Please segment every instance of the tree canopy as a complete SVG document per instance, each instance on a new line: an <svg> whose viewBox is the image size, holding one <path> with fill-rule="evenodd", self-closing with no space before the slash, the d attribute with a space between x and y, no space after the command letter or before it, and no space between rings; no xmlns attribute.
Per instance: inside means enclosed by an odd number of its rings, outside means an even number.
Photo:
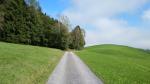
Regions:
<svg viewBox="0 0 150 84"><path fill-rule="evenodd" d="M61 20L58 20L48 16L46 14L42 13L41 8L38 1L34 0L0 0L0 41L23 44L32 45L49 47L61 49L66 49L70 48L75 49L81 49L84 47L85 43L84 38L84 34L83 29L80 28L80 26L75 27L70 33L69 29L70 25L67 19L67 17L61 17Z"/></svg>

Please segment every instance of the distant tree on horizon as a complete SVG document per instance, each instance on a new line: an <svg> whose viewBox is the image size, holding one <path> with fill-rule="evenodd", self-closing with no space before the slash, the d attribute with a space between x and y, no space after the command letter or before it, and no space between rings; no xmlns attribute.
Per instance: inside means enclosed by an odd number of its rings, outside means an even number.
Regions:
<svg viewBox="0 0 150 84"><path fill-rule="evenodd" d="M85 36L85 31L82 29L81 29L79 25L77 26L72 30L71 35L71 41L70 48L79 50L83 48L84 48L85 42L84 38Z"/></svg>

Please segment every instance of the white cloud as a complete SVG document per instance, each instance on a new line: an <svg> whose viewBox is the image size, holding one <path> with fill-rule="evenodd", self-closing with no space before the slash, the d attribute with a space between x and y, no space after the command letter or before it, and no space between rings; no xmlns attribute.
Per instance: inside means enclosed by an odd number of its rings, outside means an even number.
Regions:
<svg viewBox="0 0 150 84"><path fill-rule="evenodd" d="M145 11L144 12L143 17L142 15L143 20L148 21L150 21L150 9Z"/></svg>
<svg viewBox="0 0 150 84"><path fill-rule="evenodd" d="M103 44L108 44L106 43L112 44L110 43L117 44L121 44L126 45L143 48L150 48L150 38L146 36L148 35L150 36L149 32L147 32L142 28L133 27L128 24L128 21L123 20L116 18L112 18L118 14L123 13L136 13L136 11L140 11L137 9L140 9L144 4L148 2L148 0L72 0L72 2L71 7L70 7L65 10L64 10L63 14L67 15L71 20L73 24L78 24L84 27L85 27L86 33L86 42L88 47L88 45Z"/></svg>
<svg viewBox="0 0 150 84"><path fill-rule="evenodd" d="M87 35L86 33L87 37L86 35L87 47L88 45L103 44L118 44L131 46L135 47L144 48L149 48L150 50L150 32L149 34L150 29L146 31L142 28L141 29L136 27L131 27L126 24L127 23L120 21L122 22L111 20L106 20L108 21L104 21L96 25L97 29L95 29L91 31L92 30L87 30Z"/></svg>

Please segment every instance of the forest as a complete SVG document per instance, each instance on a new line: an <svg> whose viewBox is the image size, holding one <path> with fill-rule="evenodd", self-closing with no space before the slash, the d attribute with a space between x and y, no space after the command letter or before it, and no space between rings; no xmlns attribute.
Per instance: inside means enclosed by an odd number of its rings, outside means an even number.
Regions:
<svg viewBox="0 0 150 84"><path fill-rule="evenodd" d="M22 44L31 45L48 47L62 49L62 50L69 49L75 49L79 50L83 48L85 44L85 40L84 39L85 35L85 31L78 25L76 27L72 28L70 28L69 20L68 20L67 16L60 16L60 20L54 18L49 16L45 13L43 13L38 1L34 0L0 0L0 41L12 43Z"/></svg>

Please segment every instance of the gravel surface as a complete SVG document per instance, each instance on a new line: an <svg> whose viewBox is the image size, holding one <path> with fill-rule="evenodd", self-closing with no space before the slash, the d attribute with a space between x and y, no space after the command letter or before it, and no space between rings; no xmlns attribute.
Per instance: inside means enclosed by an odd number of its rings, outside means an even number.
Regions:
<svg viewBox="0 0 150 84"><path fill-rule="evenodd" d="M58 65L56 67L51 75L48 80L47 84L103 84L103 82L94 75L90 70L80 59L80 58L73 53L71 52L65 52L65 53Z"/></svg>

